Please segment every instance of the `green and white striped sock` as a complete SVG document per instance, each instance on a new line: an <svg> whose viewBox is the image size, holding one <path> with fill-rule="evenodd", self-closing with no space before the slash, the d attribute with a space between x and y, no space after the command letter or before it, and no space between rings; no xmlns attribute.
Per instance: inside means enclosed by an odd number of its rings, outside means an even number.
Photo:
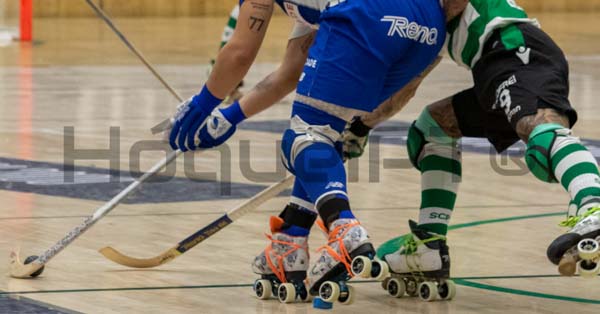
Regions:
<svg viewBox="0 0 600 314"><path fill-rule="evenodd" d="M426 109L416 122L416 127L423 132L424 137L428 143L424 145L420 158L419 165L421 172L421 202L419 214L419 228L441 235L447 235L448 226L455 204L457 192L461 179L461 152L457 140L446 135Z"/></svg>
<svg viewBox="0 0 600 314"><path fill-rule="evenodd" d="M577 138L570 135L570 130L563 129L565 132L556 138L550 153L553 173L555 177L569 193L573 202L576 204L578 209L575 215L581 215L591 207L599 204L592 200L600 199L600 174L598 170L598 165L594 157L581 143Z"/></svg>
<svg viewBox="0 0 600 314"><path fill-rule="evenodd" d="M233 9L230 14L230 17L227 24L224 29L222 36L222 38L220 48L221 48L227 44L231 38L236 27L239 14L239 5L236 5Z"/></svg>

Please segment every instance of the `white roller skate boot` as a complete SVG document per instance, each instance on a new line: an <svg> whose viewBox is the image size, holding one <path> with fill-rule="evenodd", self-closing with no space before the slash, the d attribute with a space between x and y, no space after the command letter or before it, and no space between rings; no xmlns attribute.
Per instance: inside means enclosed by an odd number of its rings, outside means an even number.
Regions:
<svg viewBox="0 0 600 314"><path fill-rule="evenodd" d="M308 242L307 244L308 237L291 236L281 232L281 227L283 224L283 219L272 216L270 222L272 235L266 235L271 242L263 252L255 258L252 267L254 273L261 275L261 279L256 280L254 287L254 291L259 299L267 299L274 295L283 303L290 303L297 300L308 301L310 298L304 283L309 263Z"/></svg>
<svg viewBox="0 0 600 314"><path fill-rule="evenodd" d="M570 217L565 221L561 223L561 226L570 227L571 229L554 240L547 249L547 256L551 262L559 266L558 269L561 275L568 276L573 276L578 271L581 276L591 278L596 277L600 270L600 207L593 207L583 214L578 216Z"/></svg>
<svg viewBox="0 0 600 314"><path fill-rule="evenodd" d="M352 277L351 262L356 256L364 256L371 260L374 257L375 251L371 243L365 228L361 226L357 219L336 219L327 230L321 220L317 221L319 225L328 236L328 244L321 247L317 250L320 254L308 274L307 286L309 287L309 293L313 295L318 295L320 299L315 299L315 307L320 307L317 303L317 301L329 304L338 301L344 304L352 304L354 296L353 288L345 283Z"/></svg>
<svg viewBox="0 0 600 314"><path fill-rule="evenodd" d="M449 279L450 265L449 249L445 237L418 228L417 223L411 220L409 224L411 233L399 237L382 244L377 251L377 257L390 268L391 275L384 280L382 284L389 294L395 297L402 297L405 293L411 296L418 296L425 301L432 301L436 299L449 300L455 296L456 291L455 284Z"/></svg>

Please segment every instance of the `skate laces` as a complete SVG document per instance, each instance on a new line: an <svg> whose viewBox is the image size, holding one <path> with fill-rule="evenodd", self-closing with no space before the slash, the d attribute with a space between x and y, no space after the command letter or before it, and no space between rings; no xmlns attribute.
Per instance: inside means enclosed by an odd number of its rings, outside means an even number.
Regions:
<svg viewBox="0 0 600 314"><path fill-rule="evenodd" d="M317 253L325 249L329 254L329 255L337 261L342 263L345 267L348 273L348 274L352 274L350 262L352 260L348 251L343 242L344 236L348 233L351 228L361 224L357 221L355 222L337 226L333 230L329 232L329 237L328 244L322 246L317 249ZM338 242L339 253L331 247L331 244Z"/></svg>
<svg viewBox="0 0 600 314"><path fill-rule="evenodd" d="M275 275L282 283L286 283L287 281L285 274L284 262L284 258L295 251L299 249L304 249L308 252L308 245L305 243L304 245L300 245L293 242L285 241L274 239L271 235L265 234L265 235L271 242L265 250L265 254L266 260L268 265ZM273 243L280 244L292 247L281 255L275 252L273 248ZM275 256L278 267L274 264L271 258L271 252Z"/></svg>
<svg viewBox="0 0 600 314"><path fill-rule="evenodd" d="M407 239L407 241L404 245L404 254L411 254L417 251L418 246L420 245L439 240L446 240L446 236L436 235L424 240L416 240L414 235L411 233Z"/></svg>
<svg viewBox="0 0 600 314"><path fill-rule="evenodd" d="M597 212L600 212L600 207L595 207L593 208L592 208L582 215L576 216L571 216L569 217L565 220L560 223L559 222L559 226L564 227L574 227L577 223L593 214Z"/></svg>

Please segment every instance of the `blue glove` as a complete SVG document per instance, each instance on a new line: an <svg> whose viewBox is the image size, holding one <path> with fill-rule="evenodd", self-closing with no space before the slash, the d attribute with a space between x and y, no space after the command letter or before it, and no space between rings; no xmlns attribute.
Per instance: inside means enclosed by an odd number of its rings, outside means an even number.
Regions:
<svg viewBox="0 0 600 314"><path fill-rule="evenodd" d="M220 104L223 100L216 97L204 86L201 92L179 106L178 110L173 119L173 126L169 135L169 144L174 150L179 149L183 151L192 150L196 150L195 138L199 128L210 114L212 110Z"/></svg>
<svg viewBox="0 0 600 314"><path fill-rule="evenodd" d="M228 107L223 109L215 109L207 119L207 123L201 128L199 135L200 142L199 147L204 148L210 148L218 146L222 144L227 140L235 133L237 124L246 119L246 117L240 107L240 103L236 101Z"/></svg>

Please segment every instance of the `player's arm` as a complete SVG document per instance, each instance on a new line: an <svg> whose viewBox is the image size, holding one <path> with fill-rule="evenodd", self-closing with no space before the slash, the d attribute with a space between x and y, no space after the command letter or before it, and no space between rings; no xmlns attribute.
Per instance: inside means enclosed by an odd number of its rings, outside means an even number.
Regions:
<svg viewBox="0 0 600 314"><path fill-rule="evenodd" d="M273 10L273 0L247 0L240 6L239 22L230 41L219 53L208 80L199 94L180 105L172 120L172 128L169 133L169 143L173 149L180 149L184 151L198 149L198 133L211 113L238 84L246 74L254 61L264 38ZM238 117L242 115L239 111L234 112Z"/></svg>
<svg viewBox="0 0 600 314"><path fill-rule="evenodd" d="M374 111L361 117L362 123L363 123L370 128L372 128L389 119L403 109L414 96L418 88L424 79L439 63L443 57L438 56L432 64L428 66L425 70L400 90L393 95L383 103Z"/></svg>
<svg viewBox="0 0 600 314"><path fill-rule="evenodd" d="M283 61L277 70L268 75L243 97L239 101L241 108L247 118L268 108L293 91L296 87L308 54L308 51L314 40L316 31L311 31L310 33L300 37L289 40Z"/></svg>
<svg viewBox="0 0 600 314"><path fill-rule="evenodd" d="M255 59L261 46L273 12L273 0L247 0L241 5L237 25L230 41L221 50L217 56L215 65L206 84L208 88L214 96L221 99L225 98L237 85L247 73Z"/></svg>
<svg viewBox="0 0 600 314"><path fill-rule="evenodd" d="M442 58L441 56L438 56L431 65L430 65L420 74L405 86L381 104L377 109L370 113L355 119L343 133L343 150L344 158L349 159L360 157L363 153L368 141L368 136L372 128L387 120L403 109L406 105L414 96L423 79L438 65Z"/></svg>
<svg viewBox="0 0 600 314"><path fill-rule="evenodd" d="M248 93L239 100L225 108L215 109L207 120L207 123L200 131L199 137L200 141L200 147L209 148L217 146L222 144L234 134L237 125L247 118L260 112L276 103L295 89L300 76L310 47L314 39L315 31L311 29L309 32L289 40L285 56L283 61L279 68L267 76Z"/></svg>

